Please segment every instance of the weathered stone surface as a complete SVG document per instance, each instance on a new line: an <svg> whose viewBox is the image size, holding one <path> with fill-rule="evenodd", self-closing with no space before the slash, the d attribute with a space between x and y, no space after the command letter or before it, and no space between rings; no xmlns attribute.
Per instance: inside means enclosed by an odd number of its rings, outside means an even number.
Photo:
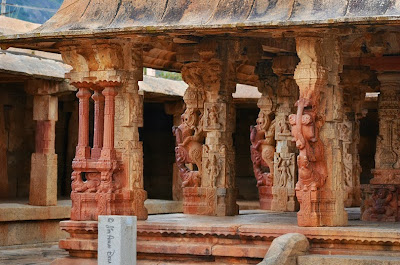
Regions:
<svg viewBox="0 0 400 265"><path fill-rule="evenodd" d="M296 37L297 51L300 61L296 68L294 77L299 87L300 93L297 103L297 114L289 115L289 120L292 127L291 131L299 151L297 159L298 169L298 181L296 185L296 192L297 198L300 203L300 210L298 214L298 226L342 226L347 224L347 214L344 208L344 197L342 157L342 150L338 147L341 143L339 137L338 123L343 120L343 92L339 85L339 74L342 68L340 48L337 36L333 35L320 36L312 35ZM327 89L332 87L335 89Z"/></svg>
<svg viewBox="0 0 400 265"><path fill-rule="evenodd" d="M304 235L297 233L289 233L276 238L272 242L264 259L259 265L297 265L297 257L306 254L310 248L308 240Z"/></svg>
<svg viewBox="0 0 400 265"><path fill-rule="evenodd" d="M370 264L379 265L400 265L400 257L371 256L364 256L358 255L354 256L334 255L309 255L307 256L299 256L297 264L300 265L316 264L333 265L344 265L342 264L351 265L372 265Z"/></svg>

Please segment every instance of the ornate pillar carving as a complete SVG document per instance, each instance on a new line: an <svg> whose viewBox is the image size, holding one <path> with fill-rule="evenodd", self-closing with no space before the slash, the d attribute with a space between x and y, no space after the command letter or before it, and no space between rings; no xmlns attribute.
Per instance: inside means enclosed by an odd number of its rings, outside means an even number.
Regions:
<svg viewBox="0 0 400 265"><path fill-rule="evenodd" d="M374 176L370 181L370 184L365 186L363 190L364 196L363 204L361 208L362 212L361 219L365 221L400 221L400 206L398 202L400 191L400 139L399 135L400 127L399 117L400 113L400 72L380 72L377 76L380 83L379 107L378 111L379 119L379 133L377 140L375 159L375 168L372 172Z"/></svg>
<svg viewBox="0 0 400 265"><path fill-rule="evenodd" d="M143 189L143 156L142 145L139 139L138 127L143 125L143 101L138 91L138 81L142 80L142 51L140 46L136 46L133 41L114 41L101 40L92 42L82 42L78 44L72 44L60 48L63 57L66 62L73 66L73 70L66 75L79 90L77 96L79 100L79 137L76 155L73 161L72 186L71 198L72 200L71 221L61 222L61 228L71 234L71 238L60 241L60 247L69 251L71 256L93 258L97 256L96 241L97 221L98 215L136 215L140 220L147 219L147 209L143 206L148 194ZM89 146L89 101L92 97L95 104L93 146ZM81 248L82 242L89 242L86 249Z"/></svg>
<svg viewBox="0 0 400 265"><path fill-rule="evenodd" d="M172 115L173 117L173 124L174 128L176 128L180 125L182 120L181 116L185 110L185 105L183 101L175 101L177 102L169 103L165 103L164 108L165 106L165 111L168 115ZM183 200L182 179L180 175L177 163L175 162L173 165L173 181L172 192L173 200L177 201L181 201ZM181 167L182 169L182 164Z"/></svg>
<svg viewBox="0 0 400 265"><path fill-rule="evenodd" d="M274 180L274 155L276 142L275 141L275 130L276 122L274 112L275 111L274 96L271 88L268 89L268 87L265 82L260 81L259 89L262 94L257 104L260 110L256 121L256 125L250 127L250 140L251 144L250 149L254 174L257 181L257 185L259 193L260 209L271 210L272 196L272 187Z"/></svg>
<svg viewBox="0 0 400 265"><path fill-rule="evenodd" d="M224 42L217 45L222 45L221 54L217 54L214 49L207 49L199 52L201 58L199 62L186 64L182 70L183 79L190 85L183 97L187 108L182 116L182 124L174 129L177 140L176 157L177 163L183 181L184 213L225 216L230 215L238 214L238 207L236 203L236 191L234 183L234 154L232 136L234 130L235 116L232 95L235 89L232 73L235 65L229 59L230 46ZM188 163L196 165L195 169L191 170L184 165Z"/></svg>
<svg viewBox="0 0 400 265"><path fill-rule="evenodd" d="M36 122L35 153L32 154L31 161L31 169L29 201L30 205L48 206L53 205L57 205L57 155L55 152L55 124L58 119L58 97L52 94L53 90L57 87L57 82L40 80L28 82L25 90L34 96L33 105L33 118Z"/></svg>
<svg viewBox="0 0 400 265"><path fill-rule="evenodd" d="M347 214L344 207L342 142L339 138L338 124L343 121L343 92L339 84L339 74L341 70L340 42L336 36L320 34L318 35L305 35L296 37L296 47L300 62L296 68L294 77L299 87L300 94L297 103L297 114L289 115L289 120L292 127L292 134L300 153L297 158L298 170L298 181L296 185L296 195L300 204L300 210L297 215L299 226L342 226L347 224Z"/></svg>
<svg viewBox="0 0 400 265"><path fill-rule="evenodd" d="M343 147L344 175L344 186L346 194L345 199L345 207L356 207L361 205L361 193L360 180L361 168L358 147L360 141L359 120L363 117L364 113L362 107L364 100L367 87L364 83L369 79L369 68L353 69L347 66L341 75L341 85L343 89L344 97L344 111L343 122L339 126L339 137L342 141Z"/></svg>
<svg viewBox="0 0 400 265"><path fill-rule="evenodd" d="M292 113L294 104L298 93L298 88L293 76L296 66L298 62L298 58L294 56L279 56L274 58L272 67L276 75L278 75L277 98L277 107L275 117L275 129L276 151L274 155L274 178L272 191L273 197L271 209L275 211L298 211L298 204L295 198L295 185L297 181L297 175L295 157L296 148L292 140L292 136L290 131L289 116Z"/></svg>

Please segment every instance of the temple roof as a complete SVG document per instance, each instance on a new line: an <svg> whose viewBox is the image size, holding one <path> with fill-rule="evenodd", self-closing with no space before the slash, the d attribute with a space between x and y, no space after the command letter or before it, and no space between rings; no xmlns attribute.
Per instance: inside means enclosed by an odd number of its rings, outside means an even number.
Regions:
<svg viewBox="0 0 400 265"><path fill-rule="evenodd" d="M7 37L8 40L23 38L64 38L70 36L91 35L110 33L153 33L171 30L175 32L179 30L189 30L199 32L205 32L227 30L240 30L260 28L273 28L289 26L311 25L316 26L338 24L345 22L359 24L376 24L400 21L400 0L213 0L110 0L65 0L56 14L48 21L39 28L32 31L31 33Z"/></svg>

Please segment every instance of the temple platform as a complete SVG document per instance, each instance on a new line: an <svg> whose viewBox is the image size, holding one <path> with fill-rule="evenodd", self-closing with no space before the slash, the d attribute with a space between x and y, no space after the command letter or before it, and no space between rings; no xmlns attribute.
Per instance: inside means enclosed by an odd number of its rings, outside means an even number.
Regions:
<svg viewBox="0 0 400 265"><path fill-rule="evenodd" d="M157 215L149 216L148 221L138 221L138 258L145 261L157 261L194 262L220 264L257 264L265 255L273 239L281 235L294 232L303 234L309 239L311 246L310 254L329 255L376 256L392 256L400 259L400 228L398 223L386 223L364 222L359 220L360 213L358 208L349 208L349 225L345 227L297 227L296 213L281 213L259 210L242 210L238 216L230 217L213 217L178 214Z"/></svg>
<svg viewBox="0 0 400 265"><path fill-rule="evenodd" d="M298 227L296 221L296 213L279 213L261 210L241 210L240 215L232 217L216 217L185 215L181 213L150 215L148 221L138 221L138 265L155 264L256 264L262 260L274 238L286 233L298 232L307 236L311 245L310 255L301 257L302 264L323 264L314 261L330 259L353 262L347 264L386 264L380 257L391 260L392 264L400 264L400 228L398 223L380 223L359 221L359 208L348 208L349 218L349 225L345 227ZM38 246L30 246L0 247L0 264L20 264L24 261L30 260L32 264L51 264L51 258L65 258L68 253L50 245ZM356 263L361 260L368 261L375 260L379 263ZM339 264L330 262L324 264Z"/></svg>

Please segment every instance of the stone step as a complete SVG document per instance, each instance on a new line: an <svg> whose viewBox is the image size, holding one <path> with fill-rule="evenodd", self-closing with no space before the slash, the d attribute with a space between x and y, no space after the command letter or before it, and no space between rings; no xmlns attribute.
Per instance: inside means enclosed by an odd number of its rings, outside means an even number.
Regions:
<svg viewBox="0 0 400 265"><path fill-rule="evenodd" d="M378 265L400 265L400 257L380 256L359 256L353 255L355 256L345 255L308 255L304 256L298 256L298 265L312 265L316 264L321 265Z"/></svg>

